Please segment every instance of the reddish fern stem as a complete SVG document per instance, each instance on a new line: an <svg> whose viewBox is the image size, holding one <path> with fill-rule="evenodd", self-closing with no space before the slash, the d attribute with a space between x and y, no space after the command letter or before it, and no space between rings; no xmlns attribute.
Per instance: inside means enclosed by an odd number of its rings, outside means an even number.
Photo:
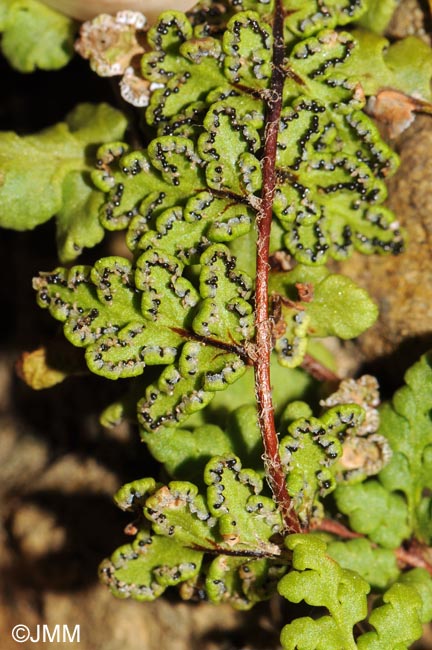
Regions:
<svg viewBox="0 0 432 650"><path fill-rule="evenodd" d="M275 427L270 374L270 357L272 349L272 340L269 316L268 281L270 267L269 260L269 250L273 203L276 183L276 163L277 141L282 103L282 94L284 79L283 65L284 53L283 28L283 11L280 0L276 0L273 30L274 41L273 58L273 68L270 88L267 94L267 111L264 138L263 185L260 208L257 215L257 226L258 232L257 245L256 298L255 311L256 335L255 388L258 407L259 424L263 440L265 461L267 477L288 532L301 532L301 526L293 507L288 493L278 448L278 437Z"/></svg>
<svg viewBox="0 0 432 650"><path fill-rule="evenodd" d="M432 566L426 556L429 549L414 540L412 540L408 548L401 547L394 549L394 553L397 560L401 567L409 566L410 567L418 567L426 569L431 576L432 574ZM351 530L341 523L330 519L324 519L312 527L314 530L325 531L345 539L366 538L363 534ZM376 544L372 543L372 547L376 548Z"/></svg>
<svg viewBox="0 0 432 650"><path fill-rule="evenodd" d="M334 520L328 519L324 519L311 527L315 530L324 531L338 536L345 539L365 538L363 534L355 532L351 530L341 523Z"/></svg>
<svg viewBox="0 0 432 650"><path fill-rule="evenodd" d="M431 576L432 574L432 566L430 562L431 556L431 549L414 539L412 539L409 543L407 548L401 547L394 551L397 559L400 565L418 567L426 569Z"/></svg>

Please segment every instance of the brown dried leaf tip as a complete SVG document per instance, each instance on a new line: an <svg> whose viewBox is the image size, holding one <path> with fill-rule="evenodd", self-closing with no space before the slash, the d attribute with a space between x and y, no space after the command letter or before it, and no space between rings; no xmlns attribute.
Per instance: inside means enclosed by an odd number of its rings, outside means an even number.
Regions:
<svg viewBox="0 0 432 650"><path fill-rule="evenodd" d="M368 113L378 120L386 130L388 137L394 139L409 127L415 121L415 112L432 113L432 104L423 100L412 97L398 91L390 89L384 89L379 92L368 100L367 109Z"/></svg>
<svg viewBox="0 0 432 650"><path fill-rule="evenodd" d="M75 45L76 50L84 59L89 59L91 69L101 77L118 76L123 75L120 85L120 91L124 100L139 108L148 105L149 89L150 83L142 78L137 61L144 52L143 35L147 28L147 19L142 13L128 10L118 12L115 16L102 14L90 21L83 23L80 30L80 36Z"/></svg>
<svg viewBox="0 0 432 650"><path fill-rule="evenodd" d="M377 432L380 422L378 408L380 401L378 382L374 376L364 375L357 379L347 379L342 381L337 391L324 400L320 401L321 406L329 408L337 405L353 403L361 406L365 412L365 417L362 423L354 428L346 428L347 436L343 443L343 453L340 463L345 479L351 479L359 475L372 475L377 473L387 464L391 457L391 449L387 440Z"/></svg>

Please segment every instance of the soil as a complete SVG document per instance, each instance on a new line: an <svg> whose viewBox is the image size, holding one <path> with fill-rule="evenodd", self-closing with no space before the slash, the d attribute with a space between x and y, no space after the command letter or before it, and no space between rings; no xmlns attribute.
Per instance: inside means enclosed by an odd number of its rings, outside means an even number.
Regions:
<svg viewBox="0 0 432 650"><path fill-rule="evenodd" d="M52 224L30 233L0 232L0 257L3 271L0 295L3 316L0 320L0 565L0 650L17 650L9 633L15 625L25 624L36 634L38 624L80 626L80 644L71 643L66 647L97 650L277 650L280 627L285 619L282 603L277 598L247 613L234 612L230 607L182 603L174 593L149 604L115 600L97 580L98 562L126 539L122 532L129 519L112 505L112 494L123 483L145 475L151 462L135 431L124 427L110 432L100 427L97 414L118 394L119 387L96 377L74 378L46 391L33 392L18 379L14 368L21 351L34 349L45 340L58 337L58 327L46 313L36 307L30 280L40 269L49 270L57 264ZM406 253L396 258L356 258L343 265L343 271L368 289L379 305L381 314L377 324L357 341L341 349L341 365L350 366L350 372L373 371L380 379L384 395L389 394L401 383L401 372L432 345L431 309L432 299L432 198L428 189L432 181L432 118L419 115L413 125L394 142L402 160L400 170L390 184L389 203L408 232L409 242ZM89 74L85 62L75 61L63 72L64 86L58 87L56 73L38 73L24 79L0 62L4 87L10 89L0 108L0 127L26 133L59 121L77 101L105 99L112 94L109 85ZM398 36L414 29L427 39L428 23L421 4L408 0L402 4L391 28ZM26 643L20 647L52 650L65 647L63 643ZM418 650L432 649L428 629ZM104 252L109 241L86 256L93 260ZM54 87L56 99L46 109L46 97ZM81 79L78 89L73 88L75 79Z"/></svg>

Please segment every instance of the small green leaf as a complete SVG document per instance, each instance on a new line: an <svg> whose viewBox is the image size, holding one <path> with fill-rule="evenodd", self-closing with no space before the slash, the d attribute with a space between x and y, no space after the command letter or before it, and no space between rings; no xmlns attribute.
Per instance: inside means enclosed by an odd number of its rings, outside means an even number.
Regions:
<svg viewBox="0 0 432 650"><path fill-rule="evenodd" d="M238 458L229 454L211 459L205 468L204 479L207 486L207 496L200 495L196 486L188 482L174 481L156 491L146 500L145 515L152 523L153 529L158 535L170 537L177 542L192 548L248 556L277 558L281 552L278 546L270 541L271 537L282 530L281 516L273 500L260 494L263 488L262 479L252 470L242 468Z"/></svg>
<svg viewBox="0 0 432 650"><path fill-rule="evenodd" d="M103 561L99 568L100 579L108 585L114 595L120 598L132 598L139 601L153 601L162 594L168 586L176 585L197 575L200 569L202 558L201 552L185 548L169 538L151 534L146 530L142 530L137 536L133 543L125 545L117 549L110 558Z"/></svg>
<svg viewBox="0 0 432 650"><path fill-rule="evenodd" d="M199 484L202 478L202 469L213 456L228 453L233 450L230 436L217 425L207 424L190 429L163 427L154 435L143 433L142 436L154 458L163 464L168 474L178 480L189 480Z"/></svg>
<svg viewBox="0 0 432 650"><path fill-rule="evenodd" d="M327 495L336 488L335 470L334 464L342 453L341 441L347 428L362 420L364 416L361 407L351 404L328 410L320 419L312 417L302 418L291 423L288 428L289 435L283 438L280 443L280 454L283 467L287 477L286 481L288 492L292 498L293 505L302 521L307 524L311 516L315 518L322 517L323 511L319 499Z"/></svg>
<svg viewBox="0 0 432 650"><path fill-rule="evenodd" d="M226 55L224 62L226 78L232 83L241 85L254 90L267 88L270 82L272 67L271 54L273 46L273 35L270 26L264 22L260 22L260 17L258 13L250 11L245 11L233 17L228 24L223 39L223 49Z"/></svg>
<svg viewBox="0 0 432 650"><path fill-rule="evenodd" d="M310 317L310 330L317 336L336 336L342 339L350 339L356 337L373 325L378 316L378 308L365 290L361 288L348 278L341 275L331 274L316 286L313 299L308 306L308 313Z"/></svg>
<svg viewBox="0 0 432 650"><path fill-rule="evenodd" d="M103 238L103 231L98 220L98 212L103 196L90 185L89 173L91 166L88 161L101 143L123 135L127 122L120 112L105 104L98 105L82 104L68 115L65 122L46 129L38 134L21 137L11 132L0 133L0 226L17 230L32 229L58 214L58 236L60 253L64 261L71 261L84 246L92 246Z"/></svg>
<svg viewBox="0 0 432 650"><path fill-rule="evenodd" d="M414 588L420 596L422 603L422 609L420 619L422 623L429 623L432 619L432 578L426 569L420 568L414 568L401 574L399 580L403 584L408 585Z"/></svg>
<svg viewBox="0 0 432 650"><path fill-rule="evenodd" d="M384 604L374 609L369 617L369 623L376 629L360 636L357 641L359 650L397 650L407 650L413 642L421 637L422 633L421 619L422 605L421 598L416 589L401 582L396 582L383 596Z"/></svg>
<svg viewBox="0 0 432 650"><path fill-rule="evenodd" d="M277 582L286 570L286 566L279 564L267 559L252 560L244 557L232 557L220 555L212 561L207 572L205 585L207 594L210 601L217 604L226 602L236 609L241 610L248 610L256 603L270 598L275 592Z"/></svg>
<svg viewBox="0 0 432 650"><path fill-rule="evenodd" d="M389 492L376 480L369 480L361 484L338 487L335 493L336 502L340 511L349 516L350 526L353 530L366 535L373 541L386 548L395 548L400 545L403 540L409 538L411 530L409 525L407 505L402 495Z"/></svg>
<svg viewBox="0 0 432 650"><path fill-rule="evenodd" d="M361 83L362 88L367 96L376 95L379 90L385 88L390 88L415 97L419 97L425 100L431 100L430 82L432 75L432 49L420 39L412 36L400 40L390 45L387 39L372 32L364 30L354 30L353 35L358 45L349 59L341 67L341 71ZM380 0L379 5L384 5Z"/></svg>
<svg viewBox="0 0 432 650"><path fill-rule="evenodd" d="M142 71L145 78L156 84L163 84L163 88L157 90L152 94L146 116L148 123L158 126L162 121L166 121L184 111L191 102L203 99L210 90L224 84L225 80L219 60L221 49L220 43L215 39L207 36L199 39L192 39L192 27L184 13L173 11L161 14L157 23L148 31L148 43L153 50L142 57Z"/></svg>
<svg viewBox="0 0 432 650"><path fill-rule="evenodd" d="M400 571L397 565L395 553L391 550L377 547L367 540L362 538L343 541L329 542L327 551L330 556L337 561L342 568L349 569L356 572L373 587L380 589L387 587L398 578Z"/></svg>
<svg viewBox="0 0 432 650"><path fill-rule="evenodd" d="M328 269L324 268L318 273L303 265L297 265L293 271L271 274L269 283L275 306L275 315L276 325L274 329L275 347L280 364L291 368L299 366L303 362L311 337L337 336L343 339L355 338L372 325L378 316L378 308L369 296L367 292L347 277L336 274L329 274ZM303 301L297 289L309 286L309 297Z"/></svg>
<svg viewBox="0 0 432 650"><path fill-rule="evenodd" d="M242 469L239 459L235 456L215 457L205 468L204 479L208 486L207 497L209 508L213 515L218 517L220 533L228 545L239 551L254 550L263 554L278 555L280 551L269 539L276 533L280 532L282 528L281 516L273 499L261 495L263 487L262 480L254 470Z"/></svg>
<svg viewBox="0 0 432 650"><path fill-rule="evenodd" d="M21 72L32 72L37 68L44 70L51 70L60 68L66 65L73 56L73 41L77 28L77 23L63 14L36 0L0 0L0 32L3 32L1 47L3 53L12 66Z"/></svg>
<svg viewBox="0 0 432 650"><path fill-rule="evenodd" d="M290 535L286 541L287 547L293 551L292 565L293 569L279 582L278 589L279 593L291 602L298 603L303 600L312 607L326 607L329 614L319 617L314 620L308 617L301 617L282 628L281 641L284 650L355 650L357 646L353 637L353 626L367 616L367 601L366 596L371 587L355 572L342 568L326 554L326 543L311 535Z"/></svg>
<svg viewBox="0 0 432 650"><path fill-rule="evenodd" d="M407 501L410 525L417 537L428 542L430 538L430 518L428 508L428 502L424 500L424 490L432 489L432 426L430 416L432 405L432 379L431 356L429 352L409 369L405 376L405 385L396 392L391 403L383 406L380 412L381 420L380 433L386 437L393 451L393 455L388 465L379 473L379 479L386 489L404 494Z"/></svg>
<svg viewBox="0 0 432 650"><path fill-rule="evenodd" d="M300 365L303 361L306 353L308 341L307 336L310 325L310 319L309 314L305 311L284 305L282 305L281 312L281 316L285 329L281 336L277 336L274 347L276 354L277 352L279 364L288 368L294 368Z"/></svg>
<svg viewBox="0 0 432 650"><path fill-rule="evenodd" d="M364 28L370 30L379 34L384 32L398 4L398 0L368 0L368 10L359 18L358 23Z"/></svg>

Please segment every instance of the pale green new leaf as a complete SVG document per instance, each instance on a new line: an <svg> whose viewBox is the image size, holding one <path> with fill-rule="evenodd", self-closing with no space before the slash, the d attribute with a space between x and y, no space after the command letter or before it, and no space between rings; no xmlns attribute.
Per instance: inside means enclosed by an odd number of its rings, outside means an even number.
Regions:
<svg viewBox="0 0 432 650"><path fill-rule="evenodd" d="M422 608L421 597L415 588L401 582L396 582L383 596L384 604L375 608L369 616L368 621L376 629L360 636L357 641L358 650L408 650L412 643L421 637L423 629L421 624Z"/></svg>
<svg viewBox="0 0 432 650"><path fill-rule="evenodd" d="M3 33L1 43L1 50L12 66L21 72L32 72L36 69L49 70L61 68L68 63L73 54L73 41L77 28L77 23L65 15L54 10L38 0L0 0L0 33Z"/></svg>
<svg viewBox="0 0 432 650"><path fill-rule="evenodd" d="M283 577L278 586L279 593L291 602L298 603L304 600L309 606L328 609L328 615L318 616L315 620L309 617L302 617L283 627L281 635L281 642L284 650L356 650L357 646L353 636L353 626L367 616L367 594L370 588L367 582L355 572L342 568L327 554L325 541L311 535L290 535L286 541L287 547L293 551L292 564L293 570Z"/></svg>
<svg viewBox="0 0 432 650"><path fill-rule="evenodd" d="M403 540L409 538L411 530L407 505L402 495L393 492L389 492L376 480L369 480L364 483L338 487L334 495L339 510L349 517L350 527L357 532L367 535L369 539L386 548L395 548L400 545Z"/></svg>
<svg viewBox="0 0 432 650"><path fill-rule="evenodd" d="M395 393L392 402L382 407L380 433L386 437L393 451L391 462L379 473L379 478L384 487L388 490L404 494L407 502L410 526L416 536L428 543L431 538L430 513L430 499L423 491L432 489L432 426L430 415L432 404L432 379L431 354L428 353L409 369L405 376L405 385Z"/></svg>
<svg viewBox="0 0 432 650"><path fill-rule="evenodd" d="M366 291L350 279L342 275L330 274L315 287L313 299L308 307L308 312L310 319L310 328L314 336L336 336L344 340L354 338L358 336L373 325L378 316L378 308Z"/></svg>
<svg viewBox="0 0 432 650"><path fill-rule="evenodd" d="M364 30L353 30L353 36L358 44L352 55L341 67L341 73L346 74L359 82L367 96L374 95L381 89L393 89L414 97L428 100L432 98L430 84L432 73L432 52L430 47L419 38L412 36L400 40L390 45L387 39L372 32Z"/></svg>
<svg viewBox="0 0 432 650"><path fill-rule="evenodd" d="M103 232L98 219L98 212L103 197L91 184L89 174L92 168L91 159L100 144L122 136L127 124L124 115L106 104L95 105L83 104L78 106L66 117L66 121L46 129L35 135L21 136L11 132L0 133L0 226L17 230L29 230L58 214L58 231L59 249L62 261L70 261L86 246L93 246L103 238Z"/></svg>
<svg viewBox="0 0 432 650"><path fill-rule="evenodd" d="M400 574L400 570L397 565L396 556L392 550L378 547L365 538L360 538L342 541L334 541L329 543L327 551L330 556L337 561L342 568L349 569L356 572L373 587L383 589L387 587L398 578Z"/></svg>
<svg viewBox="0 0 432 650"><path fill-rule="evenodd" d="M422 602L422 608L420 616L421 623L429 623L432 619L432 578L426 569L420 568L415 568L405 572L400 575L399 582L405 585L408 585L415 589L420 597Z"/></svg>
<svg viewBox="0 0 432 650"><path fill-rule="evenodd" d="M276 351L280 364L290 368L300 365L304 359L309 341L314 337L337 336L342 339L354 338L373 325L378 315L378 309L366 291L348 278L338 274L330 274L326 268L320 267L316 268L299 264L292 271L286 272L272 273L269 281L270 291L281 312L275 316L277 326L274 333ZM299 299L298 286L308 287L308 296L306 300Z"/></svg>

